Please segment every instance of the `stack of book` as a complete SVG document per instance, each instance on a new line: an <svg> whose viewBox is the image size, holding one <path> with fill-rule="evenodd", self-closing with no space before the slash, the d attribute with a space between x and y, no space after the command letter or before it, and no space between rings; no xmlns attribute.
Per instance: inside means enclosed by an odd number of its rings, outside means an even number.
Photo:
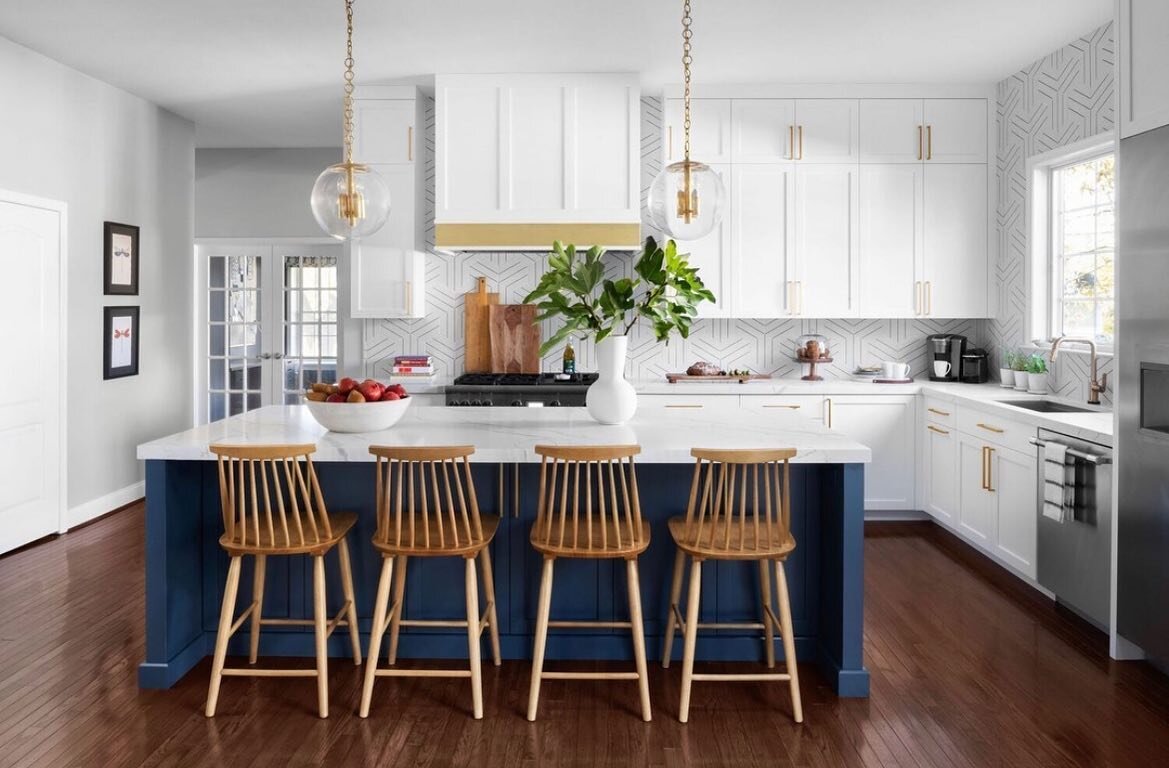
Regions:
<svg viewBox="0 0 1169 768"><path fill-rule="evenodd" d="M429 377L434 375L435 371L432 358L428 355L399 355L394 358L392 370L393 376L410 377Z"/></svg>

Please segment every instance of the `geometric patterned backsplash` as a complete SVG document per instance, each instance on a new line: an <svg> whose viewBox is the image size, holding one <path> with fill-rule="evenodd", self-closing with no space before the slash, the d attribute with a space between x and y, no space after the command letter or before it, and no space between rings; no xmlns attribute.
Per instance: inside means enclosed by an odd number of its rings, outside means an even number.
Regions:
<svg viewBox="0 0 1169 768"><path fill-rule="evenodd" d="M999 241L997 272L999 316L985 325L996 367L1001 348L1024 344L1024 319L1027 303L1024 280L1028 246L1026 162L1028 158L1114 129L1115 54L1113 27L1110 23L1047 56L997 84L997 168L998 182L997 225ZM1087 399L1089 357L1085 354L1062 354L1052 366L1051 387L1055 394L1078 400ZM1099 372L1113 372L1113 357L1100 355ZM1111 383L1101 399L1111 404Z"/></svg>
<svg viewBox="0 0 1169 768"><path fill-rule="evenodd" d="M708 319L696 321L688 340L674 336L668 345L655 342L651 331L640 323L631 334L627 375L634 379L660 379L668 372L684 371L693 361L706 360L729 368L745 368L784 377L800 376L799 367L792 359L796 338L806 333L820 333L828 338L834 362L822 368L825 377L846 377L859 365L899 359L910 363L915 376L926 372L925 336L941 332L962 333L976 345L985 338L985 320L792 320L741 320ZM490 290L499 292L502 303L519 303L545 270L545 253L435 253L433 249L434 176L433 101L426 112L426 199L423 207L427 220L426 317L413 320L365 320L363 327L363 356L366 376L386 376L394 355L405 353L427 353L433 357L444 382L463 372L463 295L474 289L476 276L487 276ZM643 211L646 191L661 167L661 104L658 98L642 98L641 175ZM615 276L632 272L631 253L607 253L608 271ZM596 370L593 344L579 339L575 345L579 370ZM545 370L559 370L561 350L553 350L543 361ZM549 320L541 330L545 339L556 331ZM643 226L643 234L650 234L649 226Z"/></svg>

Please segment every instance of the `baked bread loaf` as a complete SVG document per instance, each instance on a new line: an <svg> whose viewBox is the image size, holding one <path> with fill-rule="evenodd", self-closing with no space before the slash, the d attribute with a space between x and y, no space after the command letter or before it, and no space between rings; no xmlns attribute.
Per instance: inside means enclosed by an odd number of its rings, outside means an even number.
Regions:
<svg viewBox="0 0 1169 768"><path fill-rule="evenodd" d="M691 365L686 371L688 375L695 376L711 376L720 375L722 372L719 366L708 362L700 361Z"/></svg>

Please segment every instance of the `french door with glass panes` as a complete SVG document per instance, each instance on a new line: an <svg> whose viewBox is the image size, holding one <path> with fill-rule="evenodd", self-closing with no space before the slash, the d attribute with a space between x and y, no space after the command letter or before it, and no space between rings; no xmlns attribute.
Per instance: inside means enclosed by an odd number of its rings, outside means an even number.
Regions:
<svg viewBox="0 0 1169 768"><path fill-rule="evenodd" d="M338 245L223 245L200 243L195 252L206 303L197 324L201 331L201 384L196 416L202 424L271 405L299 403L305 389L316 381L334 382L337 378L338 342Z"/></svg>

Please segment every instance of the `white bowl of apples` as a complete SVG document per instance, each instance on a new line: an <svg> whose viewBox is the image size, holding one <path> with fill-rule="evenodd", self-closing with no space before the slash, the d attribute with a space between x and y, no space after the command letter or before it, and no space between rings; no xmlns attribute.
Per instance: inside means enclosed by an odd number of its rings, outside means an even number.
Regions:
<svg viewBox="0 0 1169 768"><path fill-rule="evenodd" d="M370 378L360 382L346 376L336 384L315 383L305 396L305 402L312 417L328 431L347 433L375 432L390 428L403 417L411 401L405 389L399 384L384 385Z"/></svg>

